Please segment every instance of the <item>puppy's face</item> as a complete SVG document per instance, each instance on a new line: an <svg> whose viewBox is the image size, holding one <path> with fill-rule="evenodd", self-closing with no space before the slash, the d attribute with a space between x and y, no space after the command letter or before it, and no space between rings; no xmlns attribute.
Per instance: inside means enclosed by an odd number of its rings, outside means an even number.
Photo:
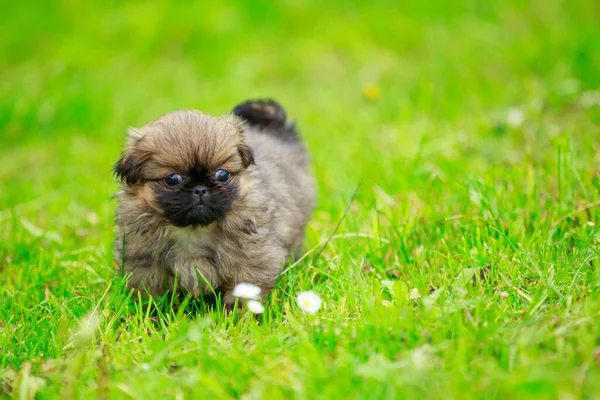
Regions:
<svg viewBox="0 0 600 400"><path fill-rule="evenodd" d="M253 163L253 152L245 145L242 130L236 122L205 115L197 111L177 111L166 115L139 130L132 129L129 134L128 145L121 158L114 167L115 173L123 181L124 191L129 195L121 201L135 201L140 213L157 213L170 224L180 227L209 225L213 222L223 220L238 198L244 182L245 169Z"/></svg>

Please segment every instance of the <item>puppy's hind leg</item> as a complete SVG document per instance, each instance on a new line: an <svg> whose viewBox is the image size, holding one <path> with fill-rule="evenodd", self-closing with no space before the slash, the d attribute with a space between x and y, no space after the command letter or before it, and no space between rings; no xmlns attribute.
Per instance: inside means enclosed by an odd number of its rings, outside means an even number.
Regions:
<svg viewBox="0 0 600 400"><path fill-rule="evenodd" d="M299 138L294 123L289 122L285 111L281 105L272 99L265 99L263 100L249 100L236 106L232 112L246 122L250 126L259 130L268 132L282 139L293 140L299 140Z"/></svg>

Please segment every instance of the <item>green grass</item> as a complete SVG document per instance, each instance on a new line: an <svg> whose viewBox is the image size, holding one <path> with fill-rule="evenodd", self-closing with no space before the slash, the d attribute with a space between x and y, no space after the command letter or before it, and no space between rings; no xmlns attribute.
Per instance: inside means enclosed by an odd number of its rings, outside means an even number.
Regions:
<svg viewBox="0 0 600 400"><path fill-rule="evenodd" d="M413 0L402 2L270 2L174 3L13 2L3 6L0 30L0 396L19 398L349 398L600 398L600 50L600 2L593 0L420 2ZM220 116L245 99L267 96L279 100L296 120L313 155L313 168L319 184L319 205L307 233L307 250L318 246L332 233L359 181L364 182L339 231L317 260L308 257L283 276L267 301L267 312L257 319L248 314L204 310L202 304L144 306L129 297L112 259L114 194L118 187L109 169L119 156L127 126L140 126L175 108L195 108ZM293 298L301 290L314 290L324 298L323 309L314 317L300 312ZM511 108L524 116L522 123L507 121ZM84 326L89 315L99 326Z"/></svg>

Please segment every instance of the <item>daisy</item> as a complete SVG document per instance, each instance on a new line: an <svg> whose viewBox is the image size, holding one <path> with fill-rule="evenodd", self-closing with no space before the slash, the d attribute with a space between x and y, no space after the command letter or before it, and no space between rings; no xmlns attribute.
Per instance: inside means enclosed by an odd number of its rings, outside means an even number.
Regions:
<svg viewBox="0 0 600 400"><path fill-rule="evenodd" d="M94 339L99 328L101 320L97 313L93 311L80 320L78 329L74 332L70 341L70 346L82 346L90 342Z"/></svg>
<svg viewBox="0 0 600 400"><path fill-rule="evenodd" d="M312 291L306 291L298 294L297 299L298 306L304 311L311 314L315 314L320 308L322 303L322 300L319 295Z"/></svg>
<svg viewBox="0 0 600 400"><path fill-rule="evenodd" d="M523 123L525 119L525 116L522 110L518 108L514 107L508 110L507 115L507 122L510 127L515 128L519 128Z"/></svg>
<svg viewBox="0 0 600 400"><path fill-rule="evenodd" d="M249 311L255 314L261 314L263 313L265 309L263 305L259 301L255 300L248 300L246 303L247 307Z"/></svg>
<svg viewBox="0 0 600 400"><path fill-rule="evenodd" d="M261 289L257 286L249 283L241 283L236 285L233 291L233 296L248 299L257 299L261 293Z"/></svg>

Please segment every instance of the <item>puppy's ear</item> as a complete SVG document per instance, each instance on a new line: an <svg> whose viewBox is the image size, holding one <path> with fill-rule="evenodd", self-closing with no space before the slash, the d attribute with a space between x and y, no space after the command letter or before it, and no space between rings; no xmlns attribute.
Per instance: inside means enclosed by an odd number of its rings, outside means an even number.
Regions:
<svg viewBox="0 0 600 400"><path fill-rule="evenodd" d="M254 157L254 153L252 149L244 143L238 145L238 151L240 156L242 160L242 164L245 169L249 167L250 165L255 164Z"/></svg>
<svg viewBox="0 0 600 400"><path fill-rule="evenodd" d="M133 185L137 183L141 180L142 176L142 164L136 161L135 153L127 149L118 162L113 166L113 171L116 177L129 186Z"/></svg>
<svg viewBox="0 0 600 400"><path fill-rule="evenodd" d="M130 128L127 139L127 146L118 162L113 167L113 171L116 177L130 186L139 182L143 178L142 171L143 164L149 159L149 154L137 147L138 142L142 139L142 134L140 130Z"/></svg>
<svg viewBox="0 0 600 400"><path fill-rule="evenodd" d="M244 138L245 134L245 122L238 115L234 114L229 114L224 117L224 120L236 125L238 132L240 136L240 142L237 147L238 148L238 152L242 160L242 164L244 169L248 168L250 165L255 164L254 156L254 152L249 146L245 144Z"/></svg>

